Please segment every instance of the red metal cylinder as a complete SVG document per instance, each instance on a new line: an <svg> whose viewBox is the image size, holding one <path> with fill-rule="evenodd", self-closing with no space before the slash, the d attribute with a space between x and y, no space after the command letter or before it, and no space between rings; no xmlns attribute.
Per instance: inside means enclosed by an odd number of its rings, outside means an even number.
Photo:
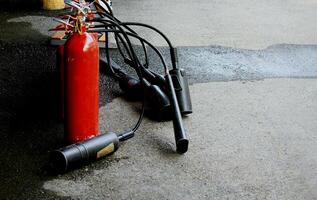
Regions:
<svg viewBox="0 0 317 200"><path fill-rule="evenodd" d="M65 44L65 122L65 130L68 143L76 143L93 137L99 134L99 124L98 120L99 110L99 47L96 35L85 32L81 34L74 32Z"/></svg>

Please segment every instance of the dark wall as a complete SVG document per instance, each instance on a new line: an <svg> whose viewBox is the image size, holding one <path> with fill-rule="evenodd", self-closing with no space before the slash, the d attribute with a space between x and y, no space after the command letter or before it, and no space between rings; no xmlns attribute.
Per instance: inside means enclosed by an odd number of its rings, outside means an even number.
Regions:
<svg viewBox="0 0 317 200"><path fill-rule="evenodd" d="M0 0L0 8L3 9L13 9L17 8L22 9L20 8L31 9L35 9L40 8L42 4L42 0Z"/></svg>

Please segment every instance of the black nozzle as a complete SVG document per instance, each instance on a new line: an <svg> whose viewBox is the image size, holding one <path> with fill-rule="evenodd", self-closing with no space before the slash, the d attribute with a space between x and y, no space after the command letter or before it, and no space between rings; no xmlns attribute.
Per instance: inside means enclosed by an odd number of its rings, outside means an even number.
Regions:
<svg viewBox="0 0 317 200"><path fill-rule="evenodd" d="M154 85L158 85L160 87L164 87L166 83L166 82L165 78L161 75L155 72L148 69L141 65L139 69L141 70L142 74L143 77L152 84ZM124 59L124 60L126 64L130 65L133 68L135 68L134 63L133 61L127 58Z"/></svg>
<svg viewBox="0 0 317 200"><path fill-rule="evenodd" d="M145 79L143 79L144 87L145 85L146 110L151 112L147 112L156 115L151 117L153 117L158 120L160 120L164 118L168 115L170 115L171 106L170 101L167 95L163 92L159 86L151 84Z"/></svg>
<svg viewBox="0 0 317 200"><path fill-rule="evenodd" d="M143 97L143 88L141 82L133 77L126 74L122 75L121 75L119 79L119 85L120 87L125 93L129 100L141 100Z"/></svg>
<svg viewBox="0 0 317 200"><path fill-rule="evenodd" d="M166 83L166 82L165 78L161 75L155 72L145 68L146 67L141 67L142 75L143 73L144 78L150 82L151 84L156 85L162 88L163 87L165 87Z"/></svg>
<svg viewBox="0 0 317 200"><path fill-rule="evenodd" d="M143 97L143 90L141 82L137 79L127 74L116 62L111 59L110 60L111 64L111 68L108 63L105 59L101 58L100 58L99 62L100 66L100 69L104 69L102 70L107 74L113 75L115 79L119 81L119 85L122 90L124 91L128 98L129 99L135 101L141 100Z"/></svg>
<svg viewBox="0 0 317 200"><path fill-rule="evenodd" d="M183 153L187 152L188 148L189 141L187 137L187 135L184 128L181 113L178 104L177 98L175 92L174 86L170 74L167 74L166 77L168 84L170 92L170 98L172 107L173 123L174 129L174 133L176 144L176 149L178 153Z"/></svg>
<svg viewBox="0 0 317 200"><path fill-rule="evenodd" d="M100 158L109 155L113 153L118 149L119 145L119 140L116 134L109 132L111 133L102 134L88 140L75 144L70 145L54 151L50 155L50 163L53 169L57 173L63 173L69 170L85 164L87 164Z"/></svg>
<svg viewBox="0 0 317 200"><path fill-rule="evenodd" d="M177 98L180 111L182 115L187 115L192 113L192 107L190 95L189 87L186 74L184 69L173 69L169 71L170 75L171 75Z"/></svg>

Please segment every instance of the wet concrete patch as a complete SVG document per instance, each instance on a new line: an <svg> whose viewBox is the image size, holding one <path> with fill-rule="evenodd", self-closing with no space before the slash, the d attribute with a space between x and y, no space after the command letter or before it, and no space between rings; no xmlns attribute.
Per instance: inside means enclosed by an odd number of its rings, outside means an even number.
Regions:
<svg viewBox="0 0 317 200"><path fill-rule="evenodd" d="M237 49L233 48L216 46L204 47L183 47L179 48L179 54L180 66L186 69L192 82L224 81L241 80L255 80L267 78L287 77L291 78L306 77L317 77L317 45L301 45L282 44L278 45L274 45L262 50L253 50Z"/></svg>
<svg viewBox="0 0 317 200"><path fill-rule="evenodd" d="M0 40L6 42L11 42L30 43L30 42L38 44L39 43L48 43L49 37L52 33L48 32L48 29L55 27L57 23L53 21L53 17L58 16L61 11L50 11L38 10L34 11L30 10L16 10L12 11L4 10L2 11L0 7L1 14L0 15L0 27L1 25L0 34Z"/></svg>
<svg viewBox="0 0 317 200"><path fill-rule="evenodd" d="M317 45L277 44L261 50L254 50L240 49L228 47L216 46L194 47L178 47L179 67L186 69L186 70L190 83L198 83L214 81L255 80L261 80L267 78L280 78L284 77L291 78L317 78ZM153 50L148 49L150 57L150 68L163 74L163 68L160 60ZM167 47L160 47L159 49L166 59L167 65L171 67L169 51Z"/></svg>
<svg viewBox="0 0 317 200"><path fill-rule="evenodd" d="M48 36L52 35L52 32L49 32L49 29L54 27L57 23L53 21L53 18L51 17L39 16L23 16L25 17L20 17L8 19L7 22L12 24L7 25L10 27L13 23L22 23L22 22L26 23L30 23L33 30L38 32L44 36ZM17 27L17 32L20 31Z"/></svg>

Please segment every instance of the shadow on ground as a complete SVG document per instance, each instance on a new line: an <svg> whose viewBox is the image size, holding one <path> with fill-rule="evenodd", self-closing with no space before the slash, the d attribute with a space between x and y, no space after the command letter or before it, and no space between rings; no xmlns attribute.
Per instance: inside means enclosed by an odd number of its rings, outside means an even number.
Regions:
<svg viewBox="0 0 317 200"><path fill-rule="evenodd" d="M48 151L62 141L62 125L56 122L57 112L57 89L56 85L57 81L56 71L54 65L55 61L54 56L54 49L39 45L25 44L7 44L1 43L1 76L0 80L1 84L1 95L0 99L1 111L0 110L2 136L1 145L3 149L0 154L1 158L1 177L4 183L0 191L0 196L3 197L19 198L20 195L24 196L33 193L37 193L37 198L41 197L40 192L35 190L35 188L40 188L40 183L43 177L42 167L46 160Z"/></svg>
<svg viewBox="0 0 317 200"><path fill-rule="evenodd" d="M46 168L49 151L60 147L64 145L64 137L63 124L60 119L60 112L59 70L56 66L55 47L49 47L45 44L23 43L16 43L0 41L0 66L1 70L0 77L0 121L1 135L0 146L3 148L0 152L0 159L1 165L0 176L3 181L0 191L0 198L19 199L39 199L53 197L51 198L56 199L55 195L52 196L41 188L43 182L51 177ZM121 94L118 85L113 83L113 79L105 75L101 75L100 80L100 106L104 105L111 100Z"/></svg>

